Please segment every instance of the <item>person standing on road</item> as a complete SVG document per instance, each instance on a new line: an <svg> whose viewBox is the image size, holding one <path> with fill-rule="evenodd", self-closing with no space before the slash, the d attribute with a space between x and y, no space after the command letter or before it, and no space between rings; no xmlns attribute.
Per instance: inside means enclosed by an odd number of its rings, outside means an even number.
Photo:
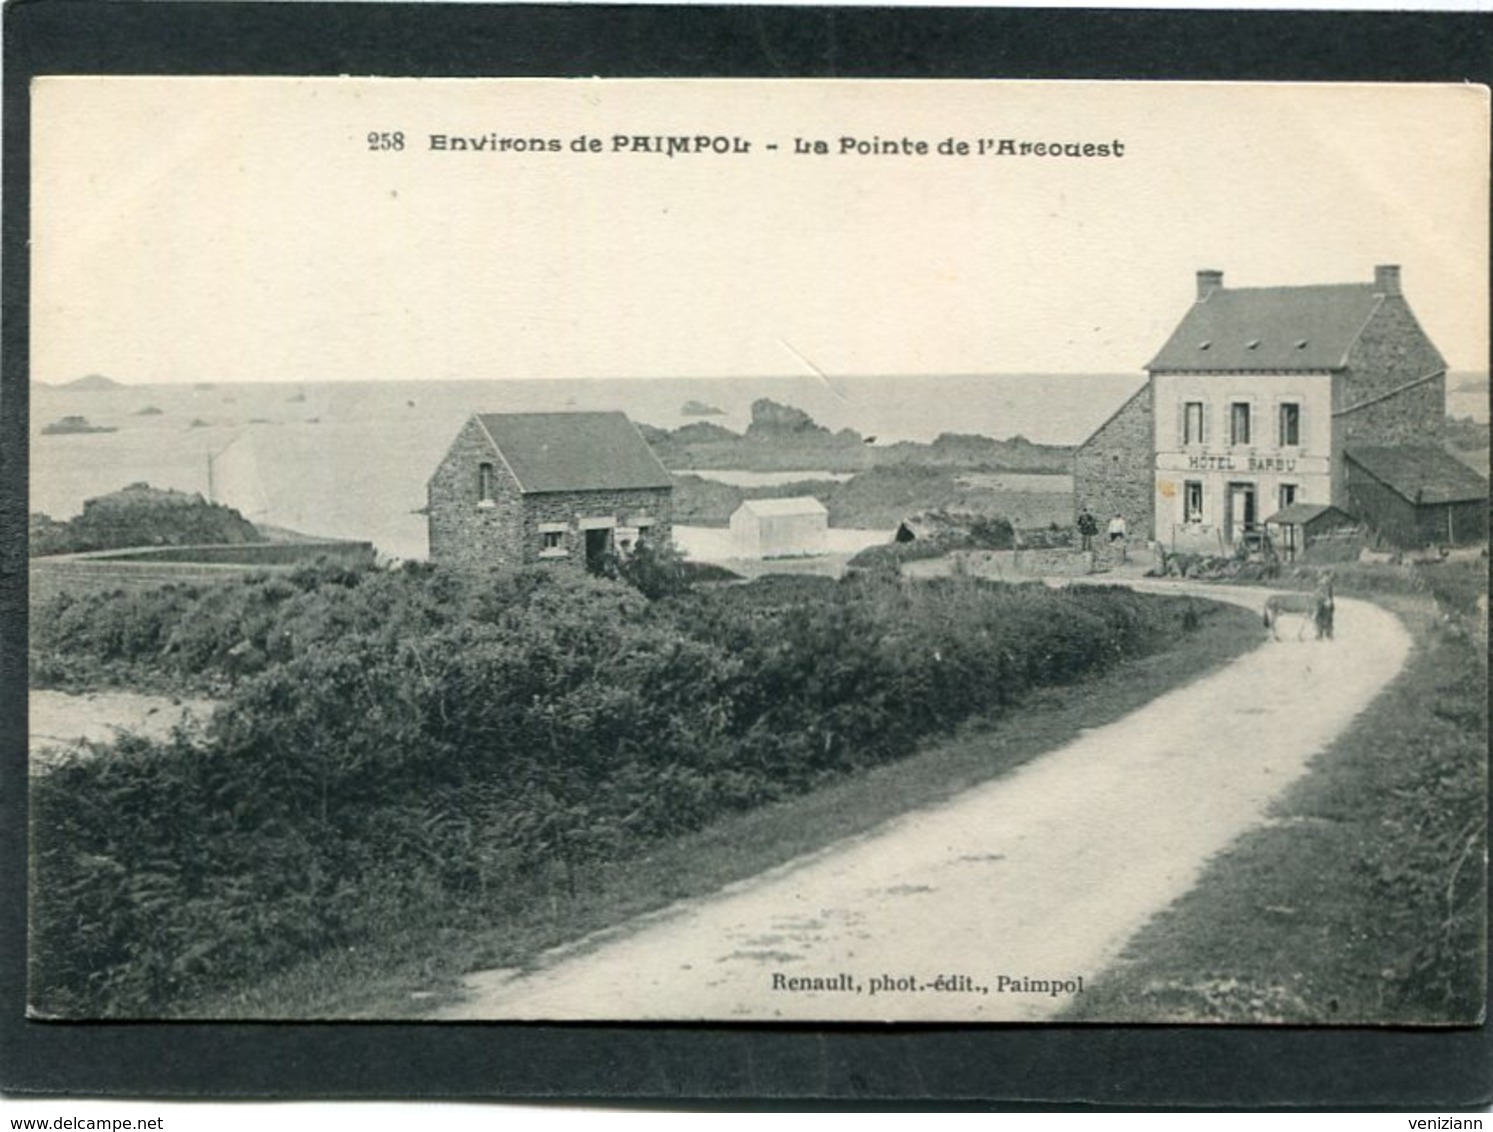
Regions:
<svg viewBox="0 0 1493 1132"><path fill-rule="evenodd" d="M1086 505L1082 510L1077 522L1077 528L1081 538L1081 549L1088 552L1092 547L1092 540L1098 529L1097 522Z"/></svg>

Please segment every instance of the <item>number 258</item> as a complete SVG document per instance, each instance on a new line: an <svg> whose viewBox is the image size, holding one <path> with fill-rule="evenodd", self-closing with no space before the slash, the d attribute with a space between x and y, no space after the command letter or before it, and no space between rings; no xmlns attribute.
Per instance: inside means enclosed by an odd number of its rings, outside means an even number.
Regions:
<svg viewBox="0 0 1493 1132"><path fill-rule="evenodd" d="M394 132L368 132L367 137L369 151L402 151L406 142L402 130Z"/></svg>

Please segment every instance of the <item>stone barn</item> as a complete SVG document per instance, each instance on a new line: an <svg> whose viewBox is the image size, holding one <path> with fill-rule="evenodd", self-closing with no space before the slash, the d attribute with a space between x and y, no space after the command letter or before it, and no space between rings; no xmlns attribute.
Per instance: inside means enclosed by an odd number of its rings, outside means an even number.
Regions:
<svg viewBox="0 0 1493 1132"><path fill-rule="evenodd" d="M657 458L633 423L621 412L568 412L560 413L481 413L468 418L427 483L429 552L432 562L461 566L518 565L548 561L562 567L599 569L614 554L626 555L643 542L667 543L671 537L672 477Z"/></svg>
<svg viewBox="0 0 1493 1132"><path fill-rule="evenodd" d="M812 496L795 498L746 500L729 518L734 556L744 558L775 558L826 554L828 514L825 506Z"/></svg>
<svg viewBox="0 0 1493 1132"><path fill-rule="evenodd" d="M1371 283L1226 288L1221 270L1197 271L1196 298L1148 367L1148 381L1081 445L1075 456L1075 514L1086 505L1100 521L1118 512L1126 517L1132 537L1153 538L1174 547L1208 544L1226 548L1263 541L1267 517L1300 503L1351 510L1345 461L1359 448L1437 444L1444 432L1446 363L1420 326L1402 292L1399 266L1379 265Z"/></svg>
<svg viewBox="0 0 1493 1132"><path fill-rule="evenodd" d="M1443 449L1418 444L1393 447L1359 446L1347 452L1347 491L1352 508L1375 532L1399 547L1454 546L1485 542L1488 536L1488 482Z"/></svg>

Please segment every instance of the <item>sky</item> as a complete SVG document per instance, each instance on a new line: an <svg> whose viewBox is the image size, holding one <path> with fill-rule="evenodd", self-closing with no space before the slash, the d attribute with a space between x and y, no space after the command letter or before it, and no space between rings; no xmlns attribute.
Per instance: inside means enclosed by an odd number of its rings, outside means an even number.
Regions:
<svg viewBox="0 0 1493 1132"><path fill-rule="evenodd" d="M1197 268L1223 269L1227 287L1371 281L1375 263L1400 263L1406 297L1454 371L1484 371L1488 352L1488 95L1474 86L938 82L57 78L40 80L34 96L32 377L58 383L96 372L127 382L986 373L1141 372L1194 298ZM741 138L750 152L661 154L616 148L615 136ZM436 148L433 136L555 142L560 152ZM1001 140L1095 146L1089 157L999 155ZM891 142L898 152L846 152L843 140ZM945 140L969 143L969 154L938 152Z"/></svg>

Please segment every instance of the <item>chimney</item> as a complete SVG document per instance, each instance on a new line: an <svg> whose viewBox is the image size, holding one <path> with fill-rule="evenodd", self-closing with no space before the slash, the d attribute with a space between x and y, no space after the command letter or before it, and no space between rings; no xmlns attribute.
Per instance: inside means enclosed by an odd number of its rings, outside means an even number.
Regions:
<svg viewBox="0 0 1493 1132"><path fill-rule="evenodd" d="M1204 301L1212 292L1223 288L1223 274L1222 270L1206 269L1199 269L1197 273L1197 301Z"/></svg>
<svg viewBox="0 0 1493 1132"><path fill-rule="evenodd" d="M1375 270L1375 293L1387 296L1401 296L1400 265L1376 265Z"/></svg>

